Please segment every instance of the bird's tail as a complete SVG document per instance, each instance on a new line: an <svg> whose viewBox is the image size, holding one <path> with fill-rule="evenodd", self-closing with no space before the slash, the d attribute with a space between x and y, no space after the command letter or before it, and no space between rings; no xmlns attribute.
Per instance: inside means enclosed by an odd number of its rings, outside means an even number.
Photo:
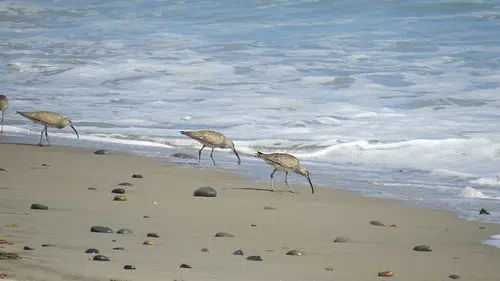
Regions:
<svg viewBox="0 0 500 281"><path fill-rule="evenodd" d="M257 151L257 154L256 152L255 157L261 158L262 154L263 155L265 154L259 151Z"/></svg>

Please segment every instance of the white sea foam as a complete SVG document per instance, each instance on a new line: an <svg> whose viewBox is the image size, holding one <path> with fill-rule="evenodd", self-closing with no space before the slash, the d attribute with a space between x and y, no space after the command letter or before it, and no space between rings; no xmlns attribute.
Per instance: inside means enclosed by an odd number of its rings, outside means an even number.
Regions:
<svg viewBox="0 0 500 281"><path fill-rule="evenodd" d="M482 192L478 190L471 187L466 187L460 192L460 196L464 198L481 199L489 199L500 200L500 197L491 196L483 194Z"/></svg>
<svg viewBox="0 0 500 281"><path fill-rule="evenodd" d="M498 248L500 248L500 234L496 235L494 235L490 236L488 240L483 241L483 243L489 245L494 246Z"/></svg>
<svg viewBox="0 0 500 281"><path fill-rule="evenodd" d="M476 185L485 186L500 187L500 176L495 176L497 177L487 177L481 178L474 180L471 181L471 183Z"/></svg>

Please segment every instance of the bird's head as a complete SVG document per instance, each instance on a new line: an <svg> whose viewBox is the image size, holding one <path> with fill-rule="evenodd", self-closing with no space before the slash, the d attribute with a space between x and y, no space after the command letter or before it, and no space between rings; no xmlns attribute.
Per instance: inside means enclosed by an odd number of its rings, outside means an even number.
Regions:
<svg viewBox="0 0 500 281"><path fill-rule="evenodd" d="M63 117L63 127L65 127L69 126L73 129L77 136L78 139L79 137L79 135L76 129L73 125L71 119L69 117L65 117L64 119Z"/></svg>

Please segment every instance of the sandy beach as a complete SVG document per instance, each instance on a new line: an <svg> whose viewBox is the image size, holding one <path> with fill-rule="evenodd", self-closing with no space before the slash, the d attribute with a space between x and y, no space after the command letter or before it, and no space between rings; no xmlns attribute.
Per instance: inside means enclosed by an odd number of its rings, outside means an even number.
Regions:
<svg viewBox="0 0 500 281"><path fill-rule="evenodd" d="M500 225L460 220L451 212L403 207L398 201L362 197L348 192L319 186L313 196L308 185L291 186L300 193L290 194L280 180L274 186L283 192L268 192L269 181L256 182L218 169L201 169L167 163L157 159L113 153L109 155L94 155L94 150L56 146L50 147L10 143L0 145L0 239L6 240L0 251L19 254L20 259L0 259L0 272L15 280L166 280L243 280L295 280L451 280L449 276L455 273L462 281L498 280L500 273L500 249L481 244L480 241L500 232ZM192 196L194 191L208 185L217 191L217 197L208 198ZM94 255L84 253L89 248L97 248L110 261L93 261ZM115 201L112 189L123 188L128 201ZM90 231L92 226L104 226L112 229L114 233L96 233ZM432 252L413 251L418 244L432 247ZM30 210L32 203L47 205L49 210ZM350 238L347 243L334 243L334 239L341 236ZM393 277L377 277L381 271L393 271ZM217 232L231 233L235 237L214 237ZM293 249L303 252L301 256L285 255ZM117 234L118 229L130 229L133 234ZM247 256L260 256L262 261L247 260ZM374 226L369 221L379 221L386 226ZM133 265L136 270L124 270L124 265ZM159 238L146 237L148 233L157 233ZM235 250L242 250L244 255L234 255ZM152 245L142 245L147 240L152 241ZM131 178L138 173L144 178ZM179 268L184 263L192 268ZM29 246L34 250L22 250Z"/></svg>

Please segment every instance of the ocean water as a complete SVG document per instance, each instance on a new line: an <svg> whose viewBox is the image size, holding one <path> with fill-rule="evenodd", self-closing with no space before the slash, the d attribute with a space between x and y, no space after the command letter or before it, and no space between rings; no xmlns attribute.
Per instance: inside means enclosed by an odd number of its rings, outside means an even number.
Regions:
<svg viewBox="0 0 500 281"><path fill-rule="evenodd" d="M255 151L291 153L299 157L319 189L325 186L352 190L364 195L403 199L410 205L453 210L462 218L500 223L500 1L419 0L415 1L326 1L316 0L180 1L166 0L50 1L19 0L0 2L0 91L9 96L10 108L6 113L4 130L7 136L32 136L35 141L42 128L17 115L15 111L52 110L71 117L82 138L73 145L122 149L157 157L166 157L176 150L196 154L201 145L179 134L179 130L216 129L234 141L243 161L239 168L229 150L214 153L222 168L246 174L267 184L272 168L252 156ZM76 138L70 129L48 129L51 136L68 140ZM208 150L203 155L201 167L211 167ZM294 174L289 180L294 183L308 183ZM490 216L477 215L482 207L492 212ZM276 181L282 183L283 174L276 174Z"/></svg>

